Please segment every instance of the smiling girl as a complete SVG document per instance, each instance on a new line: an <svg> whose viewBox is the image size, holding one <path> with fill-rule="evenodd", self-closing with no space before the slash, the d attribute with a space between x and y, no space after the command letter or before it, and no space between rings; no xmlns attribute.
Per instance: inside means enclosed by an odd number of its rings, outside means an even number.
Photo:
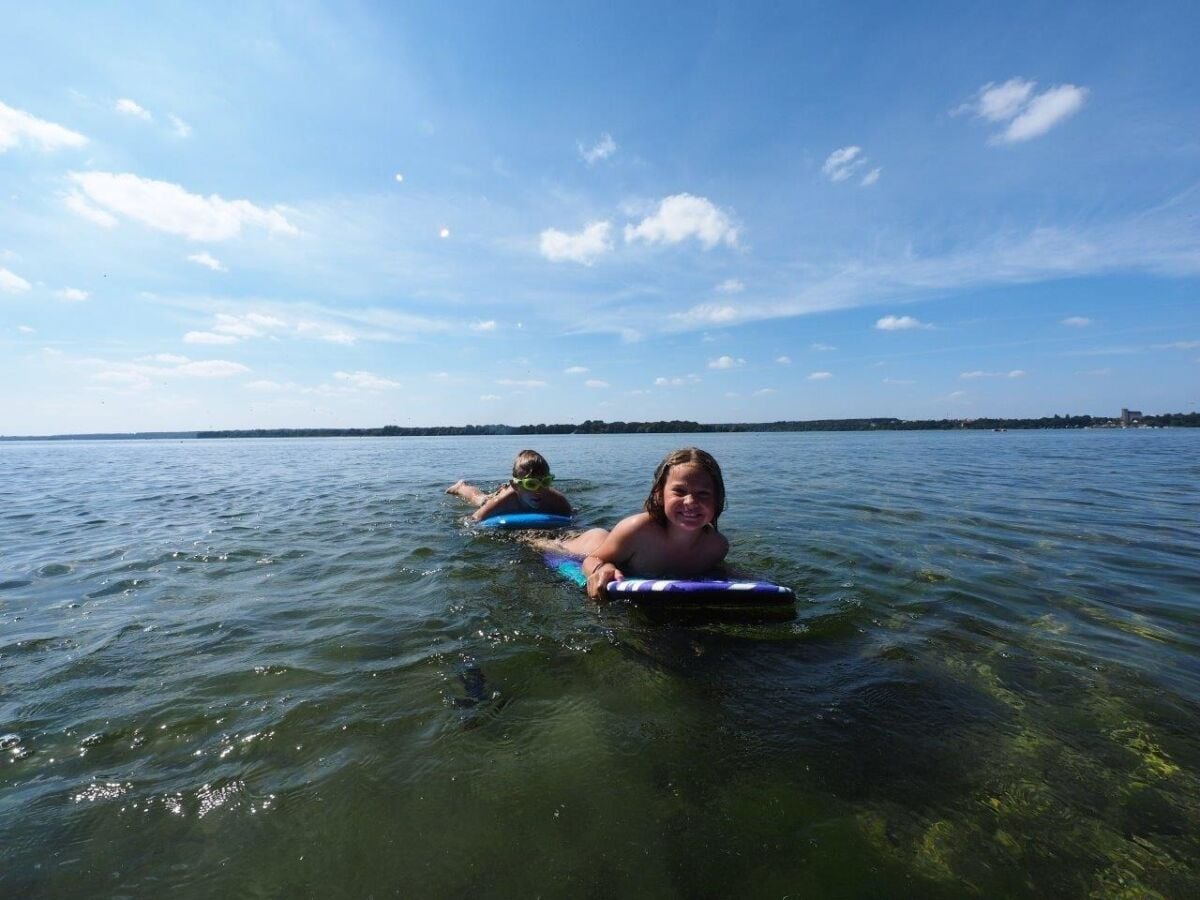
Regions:
<svg viewBox="0 0 1200 900"><path fill-rule="evenodd" d="M623 519L610 532L600 528L593 529L561 544L559 548L572 555L583 557L582 569L587 578L587 593L593 599L600 599L605 584L629 576L652 578L693 578L709 574L722 563L729 549L728 540L717 531L717 521L725 506L725 490L719 464L705 451L690 447L671 452L658 466L643 512Z"/></svg>

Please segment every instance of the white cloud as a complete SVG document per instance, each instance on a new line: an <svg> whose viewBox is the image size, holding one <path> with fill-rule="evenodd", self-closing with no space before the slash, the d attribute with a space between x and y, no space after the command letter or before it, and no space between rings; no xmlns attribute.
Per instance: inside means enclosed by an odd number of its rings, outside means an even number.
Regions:
<svg viewBox="0 0 1200 900"><path fill-rule="evenodd" d="M500 379L495 382L496 384L508 387L531 388L542 388L548 386L545 381L533 379L524 380L510 379Z"/></svg>
<svg viewBox="0 0 1200 900"><path fill-rule="evenodd" d="M782 365L789 365L793 362L790 357L786 355L782 355L777 357L775 361Z"/></svg>
<svg viewBox="0 0 1200 900"><path fill-rule="evenodd" d="M857 158L861 153L861 148L857 146L849 146L833 151L827 158L821 170L831 181L838 182L848 179L855 168L862 165L863 160Z"/></svg>
<svg viewBox="0 0 1200 900"><path fill-rule="evenodd" d="M140 361L163 363L177 365L183 364L189 362L189 357L172 354L161 353L150 357L145 358Z"/></svg>
<svg viewBox="0 0 1200 900"><path fill-rule="evenodd" d="M1016 143L1040 136L1062 121L1079 111L1087 100L1088 89L1071 84L1057 85L1035 95L1036 82L1016 77L1000 85L989 83L980 88L975 100L958 107L953 113L971 112L980 118L993 123L1008 122L1007 128L993 139L1004 143Z"/></svg>
<svg viewBox="0 0 1200 900"><path fill-rule="evenodd" d="M86 137L61 126L38 118L0 102L0 154L22 143L27 143L45 151L52 151L64 147L81 147L89 141Z"/></svg>
<svg viewBox="0 0 1200 900"><path fill-rule="evenodd" d="M637 225L626 225L624 232L626 242L630 243L639 239L651 244L662 243L677 244L693 236L708 250L720 243L736 247L738 234L728 215L705 198L684 193L664 198L655 213L645 218Z"/></svg>
<svg viewBox="0 0 1200 900"><path fill-rule="evenodd" d="M712 360L708 364L708 368L721 370L726 369L731 369L745 365L745 360L741 358L734 358L728 355L724 355Z"/></svg>
<svg viewBox="0 0 1200 900"><path fill-rule="evenodd" d="M479 321L471 324L470 329L476 332L489 332L497 330L497 322L494 320L488 320L486 321Z"/></svg>
<svg viewBox="0 0 1200 900"><path fill-rule="evenodd" d="M305 320L297 322L294 327L294 331L297 335L340 345L353 345L357 339L356 335L344 328L326 323Z"/></svg>
<svg viewBox="0 0 1200 900"><path fill-rule="evenodd" d="M590 371L587 367L579 366L571 366L564 370L564 374L584 374Z"/></svg>
<svg viewBox="0 0 1200 900"><path fill-rule="evenodd" d="M244 386L247 390L266 392L278 392L291 389L294 385L287 385L277 382L269 380L256 380L245 384Z"/></svg>
<svg viewBox="0 0 1200 900"><path fill-rule="evenodd" d="M1062 319L1060 324L1071 327L1076 327L1080 328L1090 326L1094 322L1087 317L1075 316Z"/></svg>
<svg viewBox="0 0 1200 900"><path fill-rule="evenodd" d="M586 225L583 230L575 234L571 234L552 228L545 229L540 236L540 252L547 259L554 262L565 261L575 262L590 266L597 258L612 250L611 223L604 221L596 221Z"/></svg>
<svg viewBox="0 0 1200 900"><path fill-rule="evenodd" d="M447 227L444 226L439 229L438 235L440 239L445 239L449 238L451 234L451 230Z"/></svg>
<svg viewBox="0 0 1200 900"><path fill-rule="evenodd" d="M91 205L84 196L75 191L64 195L65 204L68 209L102 227L113 228L118 224L118 220L110 214Z"/></svg>
<svg viewBox="0 0 1200 900"><path fill-rule="evenodd" d="M1185 340L1162 344L1152 345L1152 349L1158 350L1169 349L1190 350L1200 348L1200 341L1196 340Z"/></svg>
<svg viewBox="0 0 1200 900"><path fill-rule="evenodd" d="M617 151L618 146L610 134L604 132L596 144L589 148L585 147L582 142L577 143L580 157L590 166L611 156Z"/></svg>
<svg viewBox="0 0 1200 900"><path fill-rule="evenodd" d="M89 292L80 289L72 288L65 288L56 292L56 296L68 302L82 302L87 300L90 296Z"/></svg>
<svg viewBox="0 0 1200 900"><path fill-rule="evenodd" d="M715 287L716 293L729 294L741 293L745 290L745 286L742 281L735 278L730 278L722 282Z"/></svg>
<svg viewBox="0 0 1200 900"><path fill-rule="evenodd" d="M23 325L18 325L17 330L22 334L35 334L36 330L29 326Z"/></svg>
<svg viewBox="0 0 1200 900"><path fill-rule="evenodd" d="M131 99L127 98L121 98L115 103L114 108L116 111L124 115L139 118L145 121L151 121L153 117L150 112Z"/></svg>
<svg viewBox="0 0 1200 900"><path fill-rule="evenodd" d="M238 343L239 339L235 336L202 331L192 331L186 333L183 338L184 342L190 344L219 345L226 345Z"/></svg>
<svg viewBox="0 0 1200 900"><path fill-rule="evenodd" d="M991 371L977 370L960 373L960 378L970 380L985 378L1017 378L1024 377L1028 374L1022 370L1017 369L1006 372L1002 371Z"/></svg>
<svg viewBox="0 0 1200 900"><path fill-rule="evenodd" d="M205 251L188 255L187 260L210 269L216 272L226 272L229 270L217 259Z"/></svg>
<svg viewBox="0 0 1200 900"><path fill-rule="evenodd" d="M667 386L676 387L700 382L701 380L696 374L689 374L685 376L669 377L657 377L654 382L655 386L665 387Z"/></svg>
<svg viewBox="0 0 1200 900"><path fill-rule="evenodd" d="M179 365L175 371L180 374L197 377L212 378L226 377L251 371L248 367L242 364L223 360L209 360L203 361L190 362Z"/></svg>
<svg viewBox="0 0 1200 900"><path fill-rule="evenodd" d="M190 193L180 186L172 183L147 179L131 174L93 172L70 172L70 177L86 195L88 200L110 212L121 214L150 227L198 241L222 241L237 237L244 226L261 227L273 234L297 235L299 231L277 209L266 210L245 200L227 201L214 194L206 197Z"/></svg>
<svg viewBox="0 0 1200 900"><path fill-rule="evenodd" d="M585 386L589 388L607 388L610 386L608 382L597 379L589 379L585 381Z"/></svg>
<svg viewBox="0 0 1200 900"><path fill-rule="evenodd" d="M357 389L370 390L396 389L401 387L400 383L392 380L386 379L365 371L345 372L339 371L334 373L334 379L347 383Z"/></svg>
<svg viewBox="0 0 1200 900"><path fill-rule="evenodd" d="M837 347L819 342L815 342L810 345L811 349L820 352L836 351Z"/></svg>
<svg viewBox="0 0 1200 900"><path fill-rule="evenodd" d="M752 396L766 396L771 395L777 393L777 390L773 388L763 388L754 391Z"/></svg>
<svg viewBox="0 0 1200 900"><path fill-rule="evenodd" d="M190 125L179 117L170 113L169 118L172 124L174 135L181 139L186 139L191 135L192 129Z"/></svg>
<svg viewBox="0 0 1200 900"><path fill-rule="evenodd" d="M1020 115L1011 122L1003 137L1006 142L1014 143L1031 139L1045 133L1057 124L1079 111L1084 104L1088 93L1087 89L1071 85L1061 85L1050 89L1034 98Z"/></svg>
<svg viewBox="0 0 1200 900"><path fill-rule="evenodd" d="M860 187L867 187L877 183L881 175L882 167L875 167L864 176L860 183Z"/></svg>
<svg viewBox="0 0 1200 900"><path fill-rule="evenodd" d="M492 394L482 394L479 399L482 401L489 401L487 402L498 401L502 398L498 395Z"/></svg>
<svg viewBox="0 0 1200 900"><path fill-rule="evenodd" d="M739 319L740 315L738 308L728 305L706 304L700 304L682 313L670 313L670 318L686 325L709 324L721 325L733 323Z"/></svg>
<svg viewBox="0 0 1200 900"><path fill-rule="evenodd" d="M1015 77L1001 85L990 83L980 88L976 102L972 104L965 104L955 112L973 112L980 117L993 122L1007 121L1015 117L1027 102L1035 86L1035 82Z"/></svg>
<svg viewBox="0 0 1200 900"><path fill-rule="evenodd" d="M881 379L883 384L908 385L915 384L917 381L910 379L899 379L888 377Z"/></svg>
<svg viewBox="0 0 1200 900"><path fill-rule="evenodd" d="M910 316L902 316L888 315L877 320L874 327L879 330L892 331L917 329L931 327Z"/></svg>
<svg viewBox="0 0 1200 900"><path fill-rule="evenodd" d="M403 183L404 179L404 175L401 173L396 173L394 176L394 180L398 183Z"/></svg>
<svg viewBox="0 0 1200 900"><path fill-rule="evenodd" d="M806 380L817 381L833 379L833 373L826 371L816 371L809 374Z"/></svg>
<svg viewBox="0 0 1200 900"><path fill-rule="evenodd" d="M28 291L32 286L28 281L5 268L0 267L0 291L8 293L18 293Z"/></svg>

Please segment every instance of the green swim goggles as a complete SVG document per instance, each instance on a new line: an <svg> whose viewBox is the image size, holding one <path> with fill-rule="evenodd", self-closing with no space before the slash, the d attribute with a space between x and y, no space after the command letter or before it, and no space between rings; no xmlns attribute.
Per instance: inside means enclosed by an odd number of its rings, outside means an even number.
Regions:
<svg viewBox="0 0 1200 900"><path fill-rule="evenodd" d="M549 473L539 478L535 476L522 478L513 478L512 483L528 491L537 491L551 486L555 479L554 475Z"/></svg>

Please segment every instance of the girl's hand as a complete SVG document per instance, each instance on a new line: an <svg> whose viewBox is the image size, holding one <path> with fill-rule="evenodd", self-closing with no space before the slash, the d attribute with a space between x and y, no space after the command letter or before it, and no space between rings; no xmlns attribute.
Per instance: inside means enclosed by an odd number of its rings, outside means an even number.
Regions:
<svg viewBox="0 0 1200 900"><path fill-rule="evenodd" d="M613 563L600 561L590 572L587 579L587 593L590 599L598 601L605 599L603 591L608 583L625 578L623 574Z"/></svg>

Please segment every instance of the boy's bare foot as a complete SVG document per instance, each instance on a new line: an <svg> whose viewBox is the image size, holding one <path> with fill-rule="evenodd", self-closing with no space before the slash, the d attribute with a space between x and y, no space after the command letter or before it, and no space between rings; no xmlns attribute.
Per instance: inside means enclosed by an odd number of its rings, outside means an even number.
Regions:
<svg viewBox="0 0 1200 900"><path fill-rule="evenodd" d="M461 479L446 489L446 494L457 494L465 484L465 479Z"/></svg>

